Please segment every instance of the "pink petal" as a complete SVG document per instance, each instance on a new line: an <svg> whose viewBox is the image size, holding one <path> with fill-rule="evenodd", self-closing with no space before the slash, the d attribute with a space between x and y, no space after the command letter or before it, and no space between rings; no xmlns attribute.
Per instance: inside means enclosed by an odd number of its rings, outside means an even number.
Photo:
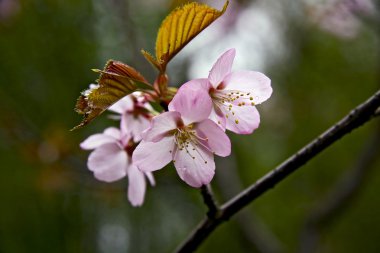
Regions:
<svg viewBox="0 0 380 253"><path fill-rule="evenodd" d="M181 179L191 186L194 187L200 187L209 183L212 179L215 173L215 165L212 153L199 145L197 146L190 142L187 149L177 149L175 156L175 160L174 164L179 175Z"/></svg>
<svg viewBox="0 0 380 253"><path fill-rule="evenodd" d="M148 179L149 183L153 186L155 185L155 180L152 173L150 172L145 172L145 175Z"/></svg>
<svg viewBox="0 0 380 253"><path fill-rule="evenodd" d="M84 141L80 143L80 147L85 150L89 150L94 149L106 143L110 143L115 142L117 141L112 137L102 134L94 134L85 139Z"/></svg>
<svg viewBox="0 0 380 253"><path fill-rule="evenodd" d="M208 92L204 89L199 87L201 85L193 86L187 83L185 86L180 88L169 105L169 110L180 112L182 118L186 126L187 125L195 122L199 122L205 119L207 119L210 114L212 107L212 101L210 96ZM199 79L190 82L199 84Z"/></svg>
<svg viewBox="0 0 380 253"><path fill-rule="evenodd" d="M139 142L142 138L142 132L150 127L150 120L143 116L142 115L136 116L130 113L124 113L121 119L121 124L120 122L122 133L125 135L131 135L133 138L134 142Z"/></svg>
<svg viewBox="0 0 380 253"><path fill-rule="evenodd" d="M122 135L120 142L119 142L122 147L127 147L130 143L131 139L132 141L132 136L127 134L126 133L123 137Z"/></svg>
<svg viewBox="0 0 380 253"><path fill-rule="evenodd" d="M221 55L213 66L211 70L208 78L210 82L214 88L217 88L218 86L223 80L231 71L232 66L236 51L234 50L236 49L230 49L227 51L222 55Z"/></svg>
<svg viewBox="0 0 380 253"><path fill-rule="evenodd" d="M141 171L145 172L149 172L163 168L166 165L172 160L172 154L174 147L174 136L169 136L167 137L163 137L160 141L156 142L141 141L134 151L132 157L133 162Z"/></svg>
<svg viewBox="0 0 380 253"><path fill-rule="evenodd" d="M224 83L225 85L224 90L238 91L245 92L244 97L246 97L246 102L250 104L254 101L254 104L259 104L263 102L269 98L272 94L271 81L268 77L263 74L259 72L249 71L238 71L230 74L225 78Z"/></svg>
<svg viewBox="0 0 380 253"><path fill-rule="evenodd" d="M117 143L120 137L120 133L118 129L111 127L106 129L103 133L99 134L95 134L90 136L81 143L80 142L80 147L85 150L89 150L94 149L106 143Z"/></svg>
<svg viewBox="0 0 380 253"><path fill-rule="evenodd" d="M181 117L179 112L166 112L154 117L153 118L151 122L150 128L146 129L142 134L142 136L145 141L149 141L156 142L160 140L168 134L168 132L172 130L177 128L177 123L181 122Z"/></svg>
<svg viewBox="0 0 380 253"><path fill-rule="evenodd" d="M239 106L233 105L231 112L224 106L222 109L226 116L226 128L229 130L238 134L251 134L259 126L260 120L260 116L255 106Z"/></svg>
<svg viewBox="0 0 380 253"><path fill-rule="evenodd" d="M197 132L198 136L205 138L207 139L203 142L208 149L212 152L213 152L217 155L224 157L230 155L231 151L231 144L230 140L223 130L215 123L208 119L201 122L196 125L195 129Z"/></svg>
<svg viewBox="0 0 380 253"><path fill-rule="evenodd" d="M206 78L201 78L197 79L194 79L187 82L181 85L178 92L182 89L192 88L195 89L203 89L208 92L211 87L212 89L212 86L210 84L208 79ZM174 111L173 104L169 104L169 110Z"/></svg>
<svg viewBox="0 0 380 253"><path fill-rule="evenodd" d="M118 180L122 178L127 175L128 158L127 154L120 146L115 143L108 143L99 147L92 152L89 157L87 163L89 170L93 171L96 178L99 180L107 182L112 182Z"/></svg>
<svg viewBox="0 0 380 253"><path fill-rule="evenodd" d="M120 139L121 137L121 132L118 128L112 127L108 127L110 128L105 129L103 133L106 135L114 137L116 139Z"/></svg>
<svg viewBox="0 0 380 253"><path fill-rule="evenodd" d="M209 119L216 123L224 132L226 128L226 119L224 115L221 110L217 106L213 106L210 114Z"/></svg>
<svg viewBox="0 0 380 253"><path fill-rule="evenodd" d="M129 95L124 97L123 98L114 104L110 107L109 106L108 110L121 114L122 114L127 111L132 110L133 110L134 104L130 96Z"/></svg>
<svg viewBox="0 0 380 253"><path fill-rule="evenodd" d="M136 166L132 165L130 165L128 169L128 183L129 181L128 190L128 198L130 202L133 206L141 206L144 200L145 193L146 189L146 182L144 177L144 173L139 170Z"/></svg>

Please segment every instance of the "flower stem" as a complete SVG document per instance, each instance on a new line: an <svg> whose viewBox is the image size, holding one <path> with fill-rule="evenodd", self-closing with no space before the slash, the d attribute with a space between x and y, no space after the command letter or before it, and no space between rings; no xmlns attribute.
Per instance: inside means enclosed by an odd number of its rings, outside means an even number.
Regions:
<svg viewBox="0 0 380 253"><path fill-rule="evenodd" d="M201 192L204 202L208 208L207 216L209 219L213 219L217 218L218 214L220 209L216 201L210 185L203 185L201 188Z"/></svg>

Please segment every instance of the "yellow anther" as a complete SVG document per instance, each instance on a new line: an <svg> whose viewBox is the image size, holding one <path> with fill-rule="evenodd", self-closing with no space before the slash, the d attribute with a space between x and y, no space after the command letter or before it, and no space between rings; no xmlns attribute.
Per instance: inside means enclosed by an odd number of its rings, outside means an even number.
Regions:
<svg viewBox="0 0 380 253"><path fill-rule="evenodd" d="M238 124L240 122L237 120L235 120L235 123Z"/></svg>

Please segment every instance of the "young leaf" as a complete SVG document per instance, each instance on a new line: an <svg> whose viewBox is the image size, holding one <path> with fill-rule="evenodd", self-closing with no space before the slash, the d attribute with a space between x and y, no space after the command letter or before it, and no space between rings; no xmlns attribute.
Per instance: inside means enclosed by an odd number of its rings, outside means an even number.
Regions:
<svg viewBox="0 0 380 253"><path fill-rule="evenodd" d="M77 126L72 129L73 130L82 127L86 125L103 112L113 104L125 96L137 90L153 90L153 86L149 85L143 76L133 68L121 62L117 61L109 60L106 65L103 71L101 70L94 70L95 72L99 72L100 76L97 81L98 85L91 84L89 89L83 92L77 101L75 109L78 113L84 115L82 122Z"/></svg>
<svg viewBox="0 0 380 253"><path fill-rule="evenodd" d="M159 29L156 41L156 60L150 58L149 61L156 66L161 72L165 72L166 65L178 52L196 36L213 22L225 12L229 2L227 1L221 11L217 10L206 5L193 2L176 9L169 14L162 23ZM143 54L146 58L147 55Z"/></svg>
<svg viewBox="0 0 380 253"><path fill-rule="evenodd" d="M152 55L148 52L144 50L141 50L141 52L147 61L150 63L159 70L160 70L160 65Z"/></svg>

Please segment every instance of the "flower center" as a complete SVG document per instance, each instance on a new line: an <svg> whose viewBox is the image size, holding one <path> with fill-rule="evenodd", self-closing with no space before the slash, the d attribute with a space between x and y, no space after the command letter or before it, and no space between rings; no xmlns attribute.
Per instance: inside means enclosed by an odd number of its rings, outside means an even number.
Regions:
<svg viewBox="0 0 380 253"><path fill-rule="evenodd" d="M229 106L236 105L237 103L238 106L249 105L254 106L255 104L253 101L253 97L250 92L244 92L236 90L220 90L210 89L209 93L214 103L218 104L220 106Z"/></svg>
<svg viewBox="0 0 380 253"><path fill-rule="evenodd" d="M256 106L252 99L254 99L250 92L244 92L236 90L228 90L210 89L209 93L212 99L214 107L219 108L223 108L223 110L215 109L219 111L227 118L232 118L236 125L240 123L237 117L236 119L235 113L233 109L234 106ZM217 122L220 124L220 121Z"/></svg>
<svg viewBox="0 0 380 253"><path fill-rule="evenodd" d="M137 146L138 144L134 142L133 142L132 138L131 140L129 140L127 144L124 146L124 150L125 150L129 157L132 157L133 152Z"/></svg>
<svg viewBox="0 0 380 253"><path fill-rule="evenodd" d="M201 145L207 149L205 142L209 140L200 136L197 133L193 128L194 127L191 123L191 125L178 127L175 131L174 136L174 140L176 145L174 157L175 157L177 152L186 152L186 155L190 156L193 159L197 159L195 158L200 157L207 165L207 162L203 157L199 149Z"/></svg>
<svg viewBox="0 0 380 253"><path fill-rule="evenodd" d="M193 125L191 124L192 125L178 127L174 135L175 137L175 142L180 151L188 148L190 143L197 145L196 140L197 140L197 136L195 130L193 130Z"/></svg>

